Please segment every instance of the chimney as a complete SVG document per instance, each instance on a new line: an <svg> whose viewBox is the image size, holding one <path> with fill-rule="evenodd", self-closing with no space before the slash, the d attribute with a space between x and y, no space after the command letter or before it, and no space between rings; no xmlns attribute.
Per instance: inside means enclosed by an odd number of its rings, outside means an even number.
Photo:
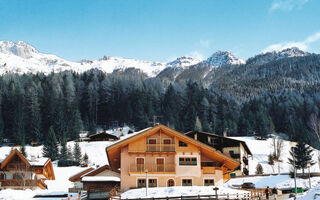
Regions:
<svg viewBox="0 0 320 200"><path fill-rule="evenodd" d="M227 129L223 131L223 136L225 137L229 136L227 134L228 129Z"/></svg>
<svg viewBox="0 0 320 200"><path fill-rule="evenodd" d="M31 162L35 162L36 160L35 156L33 155L31 155Z"/></svg>

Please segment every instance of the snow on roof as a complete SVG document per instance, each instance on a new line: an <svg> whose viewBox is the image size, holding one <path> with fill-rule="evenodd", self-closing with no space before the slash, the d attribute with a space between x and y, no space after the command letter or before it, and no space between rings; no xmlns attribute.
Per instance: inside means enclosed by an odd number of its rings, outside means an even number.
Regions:
<svg viewBox="0 0 320 200"><path fill-rule="evenodd" d="M115 176L86 176L82 178L81 181L84 182L120 182L120 178Z"/></svg>
<svg viewBox="0 0 320 200"><path fill-rule="evenodd" d="M30 161L30 159L28 159L29 162L31 166L44 166L49 159L50 158L43 157L42 158L38 158L35 160Z"/></svg>
<svg viewBox="0 0 320 200"><path fill-rule="evenodd" d="M215 191L213 190L214 186L177 186L173 187L166 187L148 188L148 195L147 197L152 198L171 197L182 196L186 196L207 195L215 195ZM135 189L129 190L121 194L121 198L123 199L128 198L133 198L137 199L140 198L144 198L146 197L145 193L145 188L140 188L142 189ZM218 193L219 195L226 194L248 194L249 192L241 190L237 190L224 187L217 187L219 188Z"/></svg>
<svg viewBox="0 0 320 200"><path fill-rule="evenodd" d="M86 167L84 168L83 169L83 170L76 173L70 176L71 177L78 175L91 168L91 167ZM92 168L93 169L88 172L83 175L87 174L93 170L95 169Z"/></svg>
<svg viewBox="0 0 320 200"><path fill-rule="evenodd" d="M126 139L130 138L139 134L152 128L154 127L149 127L147 128L146 128L137 132L131 133L133 134L128 134L124 136L120 137L120 139L112 144L111 146L116 144Z"/></svg>

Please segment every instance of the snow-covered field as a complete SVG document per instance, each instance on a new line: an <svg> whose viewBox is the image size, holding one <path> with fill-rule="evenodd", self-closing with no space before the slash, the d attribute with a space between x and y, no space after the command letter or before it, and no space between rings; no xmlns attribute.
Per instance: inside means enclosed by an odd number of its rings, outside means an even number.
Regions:
<svg viewBox="0 0 320 200"><path fill-rule="evenodd" d="M262 140L257 140L253 137L232 137L235 139L245 141L253 155L249 159L249 174L255 174L256 170L256 166L260 163L262 165L264 174L281 173L289 173L291 169L291 165L287 162L290 155L289 153L292 146L295 146L295 142L292 142L284 140L283 145L282 153L280 157L281 162L275 162L274 168L268 164L268 155L273 152L272 139ZM313 160L316 164L313 165L310 169L311 172L320 172L319 165L317 157L318 157L319 150L313 150Z"/></svg>
<svg viewBox="0 0 320 200"><path fill-rule="evenodd" d="M269 176L261 176L242 178L235 178L230 180L226 183L225 184L226 187L235 188L239 187L242 183L249 182L250 182L254 183L256 188L265 188L268 186L271 188L275 187L281 189L287 189L294 188L294 179L292 179L287 175L271 175ZM309 179L305 179L297 178L297 187L308 188L309 188ZM311 180L311 186L313 187L317 186L320 182L320 177L312 177Z"/></svg>
<svg viewBox="0 0 320 200"><path fill-rule="evenodd" d="M213 190L214 186L178 186L174 187L164 187L152 188L148 188L148 193L146 197L146 190L145 188L129 190L123 193L122 192L121 198L125 199L126 198L144 198L148 197L150 198L155 197L153 198L160 197L171 197L186 196L207 195L215 195L215 191ZM219 187L218 194L219 195L230 194L228 195L237 194L241 195L245 194L248 194L248 192L239 190L232 189L224 187Z"/></svg>

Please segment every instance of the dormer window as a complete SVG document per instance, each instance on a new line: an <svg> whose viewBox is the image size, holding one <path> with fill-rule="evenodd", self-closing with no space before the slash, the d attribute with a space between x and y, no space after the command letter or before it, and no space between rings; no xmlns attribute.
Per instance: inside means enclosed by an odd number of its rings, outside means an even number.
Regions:
<svg viewBox="0 0 320 200"><path fill-rule="evenodd" d="M179 147L187 147L188 146L187 143L180 141L179 142Z"/></svg>

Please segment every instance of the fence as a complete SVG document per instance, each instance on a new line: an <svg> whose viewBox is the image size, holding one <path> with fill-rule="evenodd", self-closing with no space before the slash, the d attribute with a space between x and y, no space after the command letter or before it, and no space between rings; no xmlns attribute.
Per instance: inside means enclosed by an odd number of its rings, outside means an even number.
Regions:
<svg viewBox="0 0 320 200"><path fill-rule="evenodd" d="M74 196L61 199L62 200L87 200L88 198L88 196L86 192L82 192L79 194Z"/></svg>
<svg viewBox="0 0 320 200"><path fill-rule="evenodd" d="M241 200L249 200L254 199L250 196L252 195L248 193L246 194L230 194L212 195L206 195L188 196L184 196L166 197L148 198L121 198L124 200L132 200L136 199L143 200L198 200L202 199L215 200L230 200L234 199Z"/></svg>

